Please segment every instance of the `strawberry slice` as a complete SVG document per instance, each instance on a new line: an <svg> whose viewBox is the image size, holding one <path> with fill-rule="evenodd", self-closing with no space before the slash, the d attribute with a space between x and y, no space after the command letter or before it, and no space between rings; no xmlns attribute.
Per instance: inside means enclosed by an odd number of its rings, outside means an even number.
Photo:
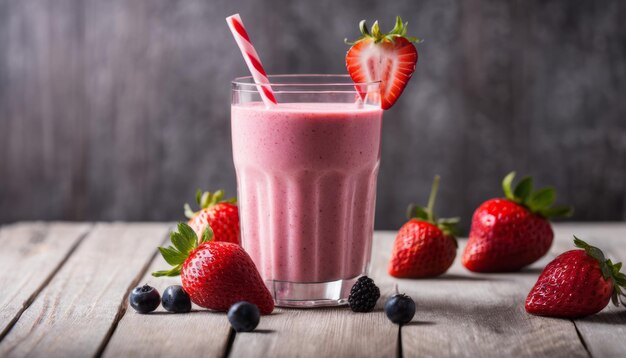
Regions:
<svg viewBox="0 0 626 358"><path fill-rule="evenodd" d="M403 91L414 72L418 56L417 50L413 43L420 43L421 39L406 36L408 23L403 23L401 18L397 15L395 27L390 32L385 34L380 32L378 21L374 23L370 32L364 19L359 25L362 36L353 43L345 42L352 45L346 55L346 66L349 73L354 82L359 83L381 81L380 88L382 99L382 108L386 110L393 106Z"/></svg>

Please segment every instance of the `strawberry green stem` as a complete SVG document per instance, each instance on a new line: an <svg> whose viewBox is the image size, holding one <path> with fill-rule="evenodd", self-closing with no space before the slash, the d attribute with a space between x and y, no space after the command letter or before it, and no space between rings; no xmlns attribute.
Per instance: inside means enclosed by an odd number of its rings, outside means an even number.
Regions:
<svg viewBox="0 0 626 358"><path fill-rule="evenodd" d="M178 222L177 231L171 232L170 237L172 245L165 247L159 247L158 249L167 263L174 267L169 270L165 270L153 272L152 275L156 277L168 276L171 277L180 275L182 267L189 255L202 244L213 240L214 234L212 229L209 224L206 227L201 238L198 238L194 230L186 222Z"/></svg>
<svg viewBox="0 0 626 358"><path fill-rule="evenodd" d="M440 177L436 174L432 184L427 206L426 207L422 207L415 204L410 204L407 210L407 218L410 220L418 220L428 222L438 227L447 235L451 235L455 236L457 233L457 225L459 221L459 218L437 218L434 211L434 208L439 187Z"/></svg>
<svg viewBox="0 0 626 358"><path fill-rule="evenodd" d="M626 274L620 272L623 263L619 262L614 264L611 260L606 258L602 250L597 247L588 244L584 241L574 236L574 243L576 247L584 249L587 254L598 262L603 276L605 280L612 280L614 289L611 299L615 306L619 306L620 303L626 307L626 304L623 299L626 295L626 278Z"/></svg>
<svg viewBox="0 0 626 358"><path fill-rule="evenodd" d="M383 41L388 41L393 42L397 38L405 38L408 42L420 43L424 40L416 37L406 36L407 32L408 22L403 22L400 16L397 16L394 28L389 33L383 33L380 29L379 21L375 21L370 31L368 28L365 20L360 21L359 26L361 36L356 41L352 42L347 39L343 41L347 44L352 45L364 39L373 39L375 43L379 43Z"/></svg>
<svg viewBox="0 0 626 358"><path fill-rule="evenodd" d="M431 188L431 190L428 201L427 208L428 220L432 222L435 222L434 213L434 208L440 181L440 176L436 175L434 178Z"/></svg>
<svg viewBox="0 0 626 358"><path fill-rule="evenodd" d="M219 203L227 203L236 204L237 202L236 198L223 199L224 197L224 190L219 190L213 193L206 191L202 192L199 188L196 193L196 201L199 207L199 211L193 211L188 203L184 204L184 208L185 216L189 219L194 218L198 213L204 209L207 209Z"/></svg>
<svg viewBox="0 0 626 358"><path fill-rule="evenodd" d="M513 183L516 173L511 172L503 179L502 186L506 199L521 205L525 207L533 213L537 214L545 218L549 219L557 217L566 217L571 216L573 212L573 208L566 206L552 206L556 198L556 193L555 189L551 187L547 187L536 190L533 190L533 181L532 177L527 176L521 179L517 185L513 188Z"/></svg>

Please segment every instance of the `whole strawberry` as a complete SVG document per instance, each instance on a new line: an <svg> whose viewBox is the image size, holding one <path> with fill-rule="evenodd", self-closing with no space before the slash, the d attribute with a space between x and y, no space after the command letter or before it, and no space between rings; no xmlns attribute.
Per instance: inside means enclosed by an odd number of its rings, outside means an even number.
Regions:
<svg viewBox="0 0 626 358"><path fill-rule="evenodd" d="M543 188L533 192L533 181L531 177L524 177L513 191L511 187L516 172L512 172L505 177L502 184L506 198L491 199L480 205L474 213L467 245L462 256L462 263L467 269L477 272L499 272L516 271L535 262L547 253L553 241L553 232L548 218L571 215L572 209L568 207L551 207L557 195L553 188Z"/></svg>
<svg viewBox="0 0 626 358"><path fill-rule="evenodd" d="M433 183L427 207L423 208L412 204L409 208L407 215L409 219L400 229L395 240L388 269L389 275L400 278L422 278L438 276L446 272L452 264L455 258L457 249L457 242L455 236L456 226L459 218L443 219L437 219L433 211L440 178L436 176Z"/></svg>
<svg viewBox="0 0 626 358"><path fill-rule="evenodd" d="M618 307L621 297L625 295L622 289L626 288L626 275L620 272L622 264L618 263L614 264L606 258L600 249L574 237L575 246L584 250L570 250L558 256L546 266L526 299L525 308L528 313L545 316L573 318L581 317L597 313L607 306L610 300Z"/></svg>
<svg viewBox="0 0 626 358"><path fill-rule="evenodd" d="M388 33L382 33L377 21L373 24L370 32L364 19L358 24L362 35L353 43L345 42L352 45L346 55L346 67L351 77L355 83L367 83L380 80L381 108L388 109L397 101L414 72L418 58L418 53L413 43L422 42L418 38L406 36L408 23L404 23L401 18L397 15L395 27Z"/></svg>
<svg viewBox="0 0 626 358"><path fill-rule="evenodd" d="M174 246L164 247L159 247L159 251L170 265L174 266L171 270L153 272L153 276L180 276L184 290L195 304L210 309L218 311L227 311L235 302L246 301L255 304L263 315L273 312L274 303L271 295L259 274L252 260L240 245L227 242L220 242L213 240L213 232L210 226L206 226L201 240L199 240L193 229L185 223L179 223L177 232L171 232L171 241Z"/></svg>
<svg viewBox="0 0 626 358"><path fill-rule="evenodd" d="M237 203L236 197L224 200L223 201L224 193L221 189L214 193L206 192L201 192L199 189L196 193L196 200L201 210L194 212L188 204L184 204L185 215L189 219L188 223L193 229L198 237L201 237L208 224L213 230L215 236L214 240L240 244L240 227Z"/></svg>

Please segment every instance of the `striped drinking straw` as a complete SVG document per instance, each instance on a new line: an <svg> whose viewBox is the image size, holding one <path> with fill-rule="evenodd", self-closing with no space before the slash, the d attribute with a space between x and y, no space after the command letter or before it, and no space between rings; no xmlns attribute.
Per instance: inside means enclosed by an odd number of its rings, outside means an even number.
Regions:
<svg viewBox="0 0 626 358"><path fill-rule="evenodd" d="M249 69L256 84L257 88L266 107L270 107L277 104L274 94L272 90L266 73L261 63L260 59L249 38L239 14L234 14L234 15L227 17L226 20L231 31Z"/></svg>

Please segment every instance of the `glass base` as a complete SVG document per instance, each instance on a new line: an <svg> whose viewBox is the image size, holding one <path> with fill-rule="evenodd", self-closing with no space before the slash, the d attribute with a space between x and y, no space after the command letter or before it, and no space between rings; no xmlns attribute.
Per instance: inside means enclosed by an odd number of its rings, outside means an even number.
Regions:
<svg viewBox="0 0 626 358"><path fill-rule="evenodd" d="M269 280L265 281L274 299L276 306L281 307L311 308L318 307L330 307L347 305L350 291L359 276L352 278L326 282L306 283L283 281Z"/></svg>

